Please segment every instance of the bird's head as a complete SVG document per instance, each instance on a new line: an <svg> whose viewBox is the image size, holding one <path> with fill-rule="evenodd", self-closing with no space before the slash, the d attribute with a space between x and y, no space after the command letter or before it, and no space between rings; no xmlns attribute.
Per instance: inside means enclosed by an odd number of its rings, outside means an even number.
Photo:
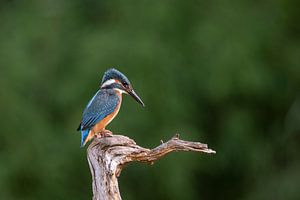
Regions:
<svg viewBox="0 0 300 200"><path fill-rule="evenodd" d="M101 89L113 89L118 91L122 93L128 94L131 96L139 103L143 106L145 106L145 105L141 99L135 92L130 82L126 76L124 74L117 70L113 68L109 69L104 73L101 84Z"/></svg>

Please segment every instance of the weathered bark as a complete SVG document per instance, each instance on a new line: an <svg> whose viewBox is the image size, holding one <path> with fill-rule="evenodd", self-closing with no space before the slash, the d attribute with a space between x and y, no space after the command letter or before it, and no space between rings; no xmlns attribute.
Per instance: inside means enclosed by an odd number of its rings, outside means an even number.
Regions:
<svg viewBox="0 0 300 200"><path fill-rule="evenodd" d="M148 149L138 146L135 141L125 136L119 135L114 135L110 137L95 138L88 148L87 155L93 181L92 188L93 186L93 200L122 200L119 191L117 178L120 174L123 168L127 163L135 161L153 164L157 160L169 153L175 151L191 151L209 153L216 153L207 147L207 145L202 143L185 141L178 138L178 134L165 143L161 141L160 145L153 149Z"/></svg>

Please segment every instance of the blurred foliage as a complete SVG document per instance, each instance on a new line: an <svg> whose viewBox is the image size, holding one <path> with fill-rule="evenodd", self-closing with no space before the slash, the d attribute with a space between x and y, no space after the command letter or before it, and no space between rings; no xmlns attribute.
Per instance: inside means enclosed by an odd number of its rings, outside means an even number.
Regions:
<svg viewBox="0 0 300 200"><path fill-rule="evenodd" d="M132 164L124 170L120 179L120 188L124 199L184 199L188 200L201 199L300 199L299 183L300 179L300 59L300 2L295 0L253 1L194 1L169 0L165 1L122 1L74 0L70 1L48 0L1 0L0 5L0 106L1 139L0 152L0 199L11 200L18 199L91 199L91 179L84 149L79 148L80 134L75 131L80 120L83 109L98 88L104 70L113 66L126 74L146 104L145 110L129 97L125 97L121 111L109 128L116 133L121 133L129 136L145 147L153 147L159 144L160 139L166 140L179 131L183 139L205 142L218 152L214 156L191 153L174 153L151 166Z"/></svg>

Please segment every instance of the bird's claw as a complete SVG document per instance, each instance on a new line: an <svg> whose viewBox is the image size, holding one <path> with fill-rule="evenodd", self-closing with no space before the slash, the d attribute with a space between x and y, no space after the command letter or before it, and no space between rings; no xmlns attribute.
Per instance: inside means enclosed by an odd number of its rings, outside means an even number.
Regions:
<svg viewBox="0 0 300 200"><path fill-rule="evenodd" d="M111 131L107 130L103 130L96 135L100 135L100 137L112 137L113 133Z"/></svg>

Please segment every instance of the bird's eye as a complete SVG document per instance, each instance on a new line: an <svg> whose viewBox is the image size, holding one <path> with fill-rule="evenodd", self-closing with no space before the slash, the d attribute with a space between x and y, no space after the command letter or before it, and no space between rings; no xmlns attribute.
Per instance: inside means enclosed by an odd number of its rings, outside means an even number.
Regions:
<svg viewBox="0 0 300 200"><path fill-rule="evenodd" d="M123 82L122 85L126 87L129 85L125 82Z"/></svg>

